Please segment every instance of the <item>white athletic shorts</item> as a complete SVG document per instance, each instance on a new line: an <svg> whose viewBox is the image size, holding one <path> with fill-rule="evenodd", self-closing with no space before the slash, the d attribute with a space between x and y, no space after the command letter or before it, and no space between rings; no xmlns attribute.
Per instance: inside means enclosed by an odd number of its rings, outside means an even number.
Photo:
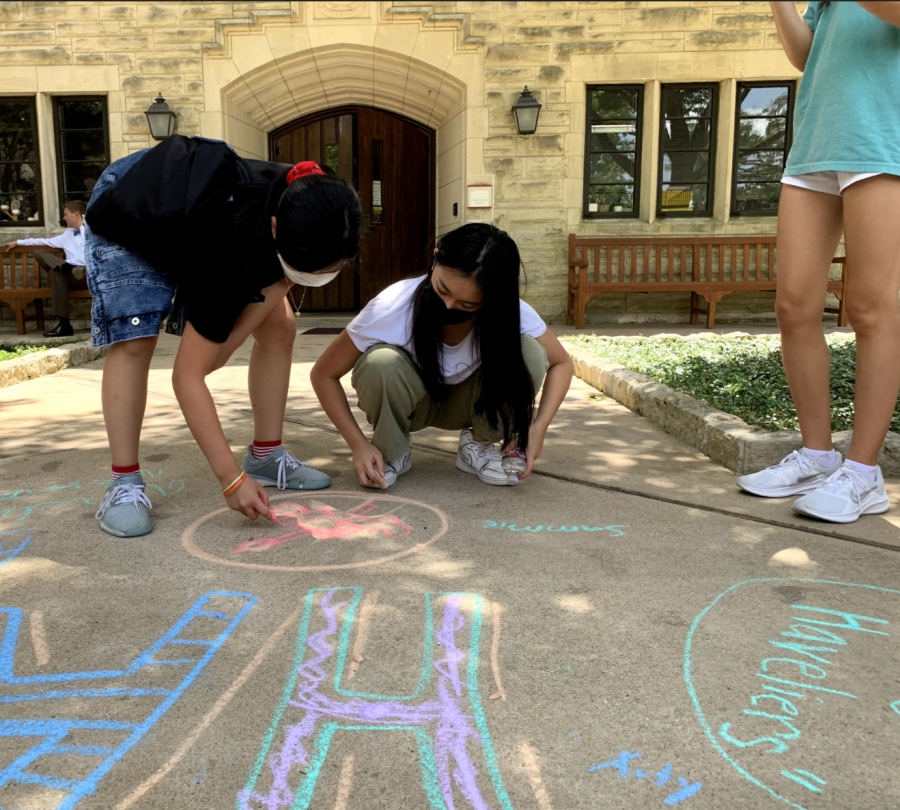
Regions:
<svg viewBox="0 0 900 810"><path fill-rule="evenodd" d="M838 171L821 171L791 176L784 176L781 181L784 184L788 184L815 191L840 196L844 190L855 182L875 176L880 173L857 173Z"/></svg>

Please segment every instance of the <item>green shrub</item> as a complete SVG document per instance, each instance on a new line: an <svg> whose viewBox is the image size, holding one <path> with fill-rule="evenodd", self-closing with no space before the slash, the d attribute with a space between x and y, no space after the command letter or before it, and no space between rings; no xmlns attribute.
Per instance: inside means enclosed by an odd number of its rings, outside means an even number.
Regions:
<svg viewBox="0 0 900 810"><path fill-rule="evenodd" d="M713 337L685 338L681 337L613 338L580 335L563 338L564 342L646 375L676 390L705 401L711 406L739 417L750 424L770 431L798 429L797 418L783 369L779 336ZM835 334L826 337L831 359L832 427L835 431L851 429L854 411L853 400L856 359L856 343L853 335ZM890 429L900 432L900 408L894 414Z"/></svg>
<svg viewBox="0 0 900 810"><path fill-rule="evenodd" d="M48 348L45 346L29 346L22 345L7 349L0 349L0 361L10 360L27 355L28 354L40 351L44 351Z"/></svg>

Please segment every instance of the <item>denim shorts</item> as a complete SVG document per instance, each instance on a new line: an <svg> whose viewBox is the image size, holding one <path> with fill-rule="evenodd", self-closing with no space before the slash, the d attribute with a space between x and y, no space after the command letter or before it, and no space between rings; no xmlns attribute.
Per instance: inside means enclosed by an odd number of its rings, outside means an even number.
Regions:
<svg viewBox="0 0 900 810"><path fill-rule="evenodd" d="M175 286L171 280L141 257L91 231L89 223L91 206L89 202L84 224L85 242L86 276L92 299L92 344L99 347L134 339L158 336L163 320L172 312ZM142 150L114 162L103 171L93 191L91 202L122 178L147 150ZM171 319L174 333L181 334L183 326L179 319Z"/></svg>

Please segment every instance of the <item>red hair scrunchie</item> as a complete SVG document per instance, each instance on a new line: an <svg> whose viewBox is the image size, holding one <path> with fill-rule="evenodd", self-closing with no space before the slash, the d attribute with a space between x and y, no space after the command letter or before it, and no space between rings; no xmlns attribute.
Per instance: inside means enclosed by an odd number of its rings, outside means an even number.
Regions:
<svg viewBox="0 0 900 810"><path fill-rule="evenodd" d="M325 173L317 163L313 161L301 161L291 168L287 174L287 183L290 184L296 180L311 175L325 175Z"/></svg>

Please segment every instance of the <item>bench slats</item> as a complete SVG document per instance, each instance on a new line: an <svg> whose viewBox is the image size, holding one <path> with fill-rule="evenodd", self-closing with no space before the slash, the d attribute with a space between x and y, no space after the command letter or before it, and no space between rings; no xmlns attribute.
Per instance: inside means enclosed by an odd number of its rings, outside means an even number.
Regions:
<svg viewBox="0 0 900 810"><path fill-rule="evenodd" d="M2 262L0 266L0 302L5 303L13 309L16 319L18 335L25 334L25 322L36 321L38 330L44 330L43 300L52 298L52 289L40 266L34 258L34 252L45 251L64 258L64 251L44 246L19 246L10 252L0 251ZM90 292L85 291L70 291L69 298L90 298ZM35 316L26 316L24 310L31 302L35 302Z"/></svg>
<svg viewBox="0 0 900 810"><path fill-rule="evenodd" d="M776 287L776 236L704 237L653 237L621 238L579 237L569 234L569 286L566 322L583 329L585 308L590 298L603 292L645 292L682 291L691 293L691 322L696 323L698 314L705 314L708 328L714 326L716 303L725 295L738 290L755 290L774 291ZM834 262L841 265L841 279L829 281L828 288L839 300L837 311L840 326L847 324L843 304L846 275L844 257L837 257Z"/></svg>

